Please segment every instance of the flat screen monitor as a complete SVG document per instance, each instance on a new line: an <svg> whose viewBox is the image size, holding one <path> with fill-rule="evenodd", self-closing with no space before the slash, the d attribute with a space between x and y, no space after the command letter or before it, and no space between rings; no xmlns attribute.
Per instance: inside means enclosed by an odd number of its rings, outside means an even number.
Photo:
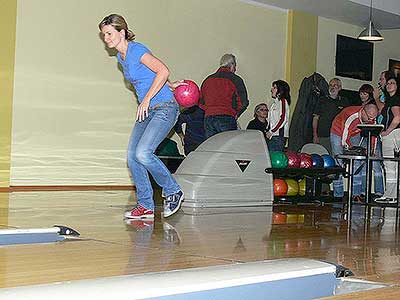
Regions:
<svg viewBox="0 0 400 300"><path fill-rule="evenodd" d="M357 79L368 81L372 81L373 59L373 44L370 42L349 37L341 35L337 35L336 47L335 72L337 76L347 77Z"/></svg>

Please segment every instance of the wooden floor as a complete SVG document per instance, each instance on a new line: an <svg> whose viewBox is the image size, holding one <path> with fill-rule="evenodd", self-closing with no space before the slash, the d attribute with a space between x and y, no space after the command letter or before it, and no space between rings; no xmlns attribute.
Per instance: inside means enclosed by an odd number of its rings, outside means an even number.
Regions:
<svg viewBox="0 0 400 300"><path fill-rule="evenodd" d="M391 284L388 288L331 298L336 299L375 299L400 300L400 229L395 208L373 208L368 222L364 222L364 206L353 206L352 226L348 227L341 207L309 205L285 205L275 206L272 212L235 213L194 216L178 214L163 221L158 208L155 221L133 221L126 223L122 218L123 212L135 203L131 191L115 191L65 191L0 193L0 228L17 228L50 227L54 225L67 225L82 233L79 239L50 244L21 245L0 247L0 287L12 287L44 283L189 268L292 257L314 258L341 264L351 269L356 277Z"/></svg>

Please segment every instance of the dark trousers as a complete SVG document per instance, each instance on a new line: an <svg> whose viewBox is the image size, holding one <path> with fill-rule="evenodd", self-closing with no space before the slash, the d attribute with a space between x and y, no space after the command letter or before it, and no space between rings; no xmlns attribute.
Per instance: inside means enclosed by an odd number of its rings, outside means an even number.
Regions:
<svg viewBox="0 0 400 300"><path fill-rule="evenodd" d="M221 132L233 130L238 130L237 125L236 118L232 116L226 115L217 115L213 116L206 116L204 120L204 125L206 138L208 138L216 134Z"/></svg>

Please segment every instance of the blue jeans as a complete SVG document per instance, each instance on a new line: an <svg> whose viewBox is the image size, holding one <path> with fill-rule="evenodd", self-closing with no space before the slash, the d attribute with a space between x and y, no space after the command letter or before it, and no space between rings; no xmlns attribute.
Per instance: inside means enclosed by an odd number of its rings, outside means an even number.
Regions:
<svg viewBox="0 0 400 300"><path fill-rule="evenodd" d="M374 190L375 194L379 195L383 195L384 193L384 188L383 175L381 163L380 161L372 161L372 166L374 174ZM377 142L375 151L375 155L378 157L382 157L382 142L380 137L378 137L376 142ZM361 171L362 181L362 193L365 193L366 189L365 184L366 186L366 167L365 164ZM364 138L364 139L361 145L362 146L366 147L367 145L367 138ZM361 136L359 140L360 142L361 140ZM358 141L357 146L359 143Z"/></svg>
<svg viewBox="0 0 400 300"><path fill-rule="evenodd" d="M282 151L283 153L286 140L284 137L278 136L272 136L271 139L267 140L267 144L269 152L274 151Z"/></svg>
<svg viewBox="0 0 400 300"><path fill-rule="evenodd" d="M334 134L331 134L330 137L331 142L332 154L334 157L339 154L343 154L342 138ZM358 172L360 173L353 175L353 195L360 195L363 193L362 186L362 172ZM333 181L334 197L344 197L344 191L343 178L340 174L338 179ZM349 139L352 145L358 145L359 140L359 136L355 136ZM354 173L361 165L362 161L356 160L354 163ZM343 161L336 159L337 165L339 166L343 166Z"/></svg>
<svg viewBox="0 0 400 300"><path fill-rule="evenodd" d="M237 122L235 117L228 115L216 115L214 116L206 116L204 120L204 126L206 138L208 138L216 134L221 132L233 130L237 130Z"/></svg>
<svg viewBox="0 0 400 300"><path fill-rule="evenodd" d="M148 209L154 210L153 189L149 177L149 171L157 184L162 187L164 195L170 195L176 193L181 189L165 165L154 153L159 144L163 141L176 122L179 112L179 107L175 100L158 104L153 108L149 108L148 116L144 121L135 123L128 147L128 165L136 187L138 204Z"/></svg>

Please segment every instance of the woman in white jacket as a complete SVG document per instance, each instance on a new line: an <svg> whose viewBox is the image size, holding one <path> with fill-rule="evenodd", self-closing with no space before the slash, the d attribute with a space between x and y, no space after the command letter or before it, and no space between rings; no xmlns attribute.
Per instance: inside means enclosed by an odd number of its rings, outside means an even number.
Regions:
<svg viewBox="0 0 400 300"><path fill-rule="evenodd" d="M289 136L289 106L291 101L290 92L290 88L288 83L282 80L277 80L272 83L271 94L273 101L269 109L268 117L270 124L270 128L266 135L268 139L267 143L268 145L269 151L283 151L286 143L286 141Z"/></svg>

